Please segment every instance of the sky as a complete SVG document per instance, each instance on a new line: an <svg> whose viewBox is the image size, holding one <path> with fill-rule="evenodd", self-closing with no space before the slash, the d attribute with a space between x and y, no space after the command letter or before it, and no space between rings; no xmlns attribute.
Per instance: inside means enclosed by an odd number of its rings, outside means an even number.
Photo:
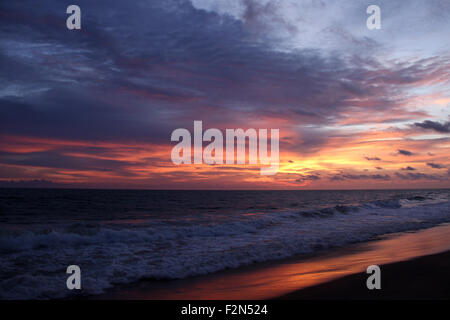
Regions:
<svg viewBox="0 0 450 320"><path fill-rule="evenodd" d="M446 0L332 1L206 0L66 1L0 1L0 186L174 189L350 189L450 188L450 2ZM280 132L280 160L278 174L269 176L259 174L259 165L241 165L173 164L171 160L171 133L179 127L193 131L194 120L202 120L204 128L256 128L278 128ZM76 3L81 9L81 30L68 30L66 7ZM381 30L369 30L366 25L368 5L378 5L381 10Z"/></svg>

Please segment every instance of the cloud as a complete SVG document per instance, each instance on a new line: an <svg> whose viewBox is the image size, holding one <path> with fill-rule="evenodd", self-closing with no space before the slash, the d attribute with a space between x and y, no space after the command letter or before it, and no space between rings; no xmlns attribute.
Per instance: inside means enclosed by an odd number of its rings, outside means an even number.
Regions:
<svg viewBox="0 0 450 320"><path fill-rule="evenodd" d="M12 165L30 166L47 168L79 170L82 171L88 170L105 171L113 171L120 172L132 165L136 165L139 163L129 161L105 159L99 159L92 157L87 154L78 156L64 155L67 150L62 149L58 150L39 152L16 153L4 152L0 152L0 163ZM71 152L75 153L76 148Z"/></svg>
<svg viewBox="0 0 450 320"><path fill-rule="evenodd" d="M319 175L300 175L300 177L294 181L301 183L308 181L316 181L321 179Z"/></svg>
<svg viewBox="0 0 450 320"><path fill-rule="evenodd" d="M428 129L433 130L440 133L449 133L450 131L450 121L445 122L441 124L441 123L433 121L427 120L426 121L413 123L415 126L420 127L424 129Z"/></svg>
<svg viewBox="0 0 450 320"><path fill-rule="evenodd" d="M72 185L74 184L56 183L52 181L43 179L35 179L33 180L1 180L0 183L0 187L5 188L66 188L74 186ZM79 187L81 186L80 184Z"/></svg>
<svg viewBox="0 0 450 320"><path fill-rule="evenodd" d="M401 170L406 171L412 171L416 170L416 169L410 166L408 166L406 167L401 169Z"/></svg>
<svg viewBox="0 0 450 320"><path fill-rule="evenodd" d="M331 176L330 181L354 180L391 180L391 179L390 175L379 175L381 174L368 175L362 174L364 175L344 174L338 174L340 175Z"/></svg>
<svg viewBox="0 0 450 320"><path fill-rule="evenodd" d="M432 175L421 173L406 173L408 174L395 173L395 175L399 178L403 180L441 180L442 178L440 176Z"/></svg>
<svg viewBox="0 0 450 320"><path fill-rule="evenodd" d="M370 109L374 119L381 122L386 111L408 118L417 116L404 111L402 101L390 98L394 94L399 97L397 88L393 89L392 83L410 83L431 77L436 64L425 59L407 67L402 65L388 66L368 57L359 57L355 62L344 55L302 48L292 51L271 50L272 44L249 38L246 25L230 16L220 16L213 12L195 9L189 1L168 0L164 1L137 1L136 5L131 6L118 1L110 6L84 1L79 2L91 14L86 22L90 30L71 34L53 24L40 23L44 16L50 18L44 21L58 21L60 15L51 2L45 1L32 11L35 5L5 4L5 17L0 23L13 31L2 35L1 47L6 48L1 58L3 71L0 81L16 86L19 97L13 95L3 96L2 104L9 105L6 118L0 125L7 133L28 133L33 135L102 140L124 139L161 141L166 138L174 128L188 126L199 113L214 126L219 127L225 123L246 124L247 117L282 118L287 126L291 124L317 124L316 130L301 128L304 138L300 146L303 151L317 151L328 141L328 134L320 126L346 120L355 123L368 121L365 112ZM41 90L39 95L29 96L29 88ZM28 20L29 15L38 17ZM374 65L379 69L373 73Z"/></svg>
<svg viewBox="0 0 450 320"><path fill-rule="evenodd" d="M440 164L434 163L427 163L427 167L428 166L435 169L444 169L447 167L445 166Z"/></svg>
<svg viewBox="0 0 450 320"><path fill-rule="evenodd" d="M170 147L170 133L177 128L192 129L193 120L204 120L204 128L277 127L281 132L280 149L283 162L300 164L312 154L323 154L331 163L341 147L356 150L355 137L370 130L366 123L384 124L399 121L421 121L430 116L424 111L408 108L417 94L415 88L447 81L450 58L444 55L422 56L414 60L406 56L392 57L378 45L383 39L362 34L354 26L366 24L353 17L364 17L364 2L343 5L305 2L297 12L298 5L291 1L258 3L248 0L241 2L241 13L229 14L230 2L173 0L135 0L132 5L123 1L77 1L84 13L81 31L69 32L64 25L66 4L47 0L38 1L3 1L0 6L0 104L2 114L0 118L1 165L8 167L0 173L6 178L32 178L34 166L47 169L48 180L60 175L63 170L93 180L98 178L97 172L109 171L113 177L128 177L157 168L170 168L170 153L156 163L134 154L151 153L158 147ZM66 141L69 146L23 151L9 150L17 137ZM389 175L337 175L334 179L357 180L388 180ZM379 154L384 159L389 156L375 148L354 152L354 156ZM154 173L155 181L166 174L168 183L182 175L184 167L177 173ZM142 145L138 149L120 153L119 147L127 144ZM299 181L321 179L317 174L297 177ZM442 8L437 1L419 7ZM338 164L356 160L344 154ZM378 156L366 156L366 161L382 161ZM92 147L75 147L69 143L75 141ZM222 171L241 171L243 176L246 170L215 168ZM339 50L327 47L331 39ZM443 18L441 25L446 26L449 20ZM294 46L287 46L285 40L293 42ZM446 122L437 129L448 128ZM104 150L105 143L114 145ZM445 7L437 13L448 12Z"/></svg>
<svg viewBox="0 0 450 320"><path fill-rule="evenodd" d="M398 149L398 154L404 155L407 156L411 156L414 154L410 151L401 149Z"/></svg>

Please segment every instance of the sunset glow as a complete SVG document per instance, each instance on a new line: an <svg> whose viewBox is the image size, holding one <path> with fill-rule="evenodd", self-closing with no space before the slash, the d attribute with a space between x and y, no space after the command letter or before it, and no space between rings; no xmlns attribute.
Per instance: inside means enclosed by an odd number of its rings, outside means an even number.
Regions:
<svg viewBox="0 0 450 320"><path fill-rule="evenodd" d="M2 62L0 101L2 112L0 128L0 178L2 183L36 180L42 186L108 188L188 189L353 189L370 188L437 188L450 186L450 144L449 133L450 85L449 20L420 3L424 10L409 11L409 7L395 8L397 16L384 16L382 29L373 31L366 29L364 5L340 6L329 3L326 10L289 1L276 5L263 2L236 2L236 6L217 0L214 7L207 1L196 0L172 7L159 3L143 2L136 6L118 3L123 8L108 12L107 8L91 11L85 21L92 26L74 33L60 27L59 7L47 5L19 9L14 3L2 4L0 14ZM170 154L175 143L170 141L170 133L177 128L191 128L194 120L201 120L207 128L275 128L280 130L280 161L278 175L261 177L255 165L173 165ZM409 31L407 40L402 22L426 19L430 23ZM114 22L119 11L133 20ZM321 19L321 13L335 11L335 19ZM385 10L395 10L385 3Z"/></svg>

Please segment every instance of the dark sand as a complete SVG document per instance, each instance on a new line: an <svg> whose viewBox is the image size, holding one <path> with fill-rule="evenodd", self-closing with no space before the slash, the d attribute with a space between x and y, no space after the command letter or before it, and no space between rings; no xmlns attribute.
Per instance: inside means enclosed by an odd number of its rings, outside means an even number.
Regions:
<svg viewBox="0 0 450 320"><path fill-rule="evenodd" d="M312 299L310 300L327 299L365 299L446 299L450 299L450 251L442 253L416 258L408 261L404 261L380 266L381 272L381 290L368 290L365 284L369 275L365 273L361 273L350 275L328 282L289 293L278 298L278 299L289 300Z"/></svg>

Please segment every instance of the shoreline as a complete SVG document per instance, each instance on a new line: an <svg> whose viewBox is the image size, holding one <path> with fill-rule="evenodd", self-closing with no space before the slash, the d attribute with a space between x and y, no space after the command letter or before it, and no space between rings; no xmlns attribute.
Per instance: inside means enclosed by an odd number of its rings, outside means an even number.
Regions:
<svg viewBox="0 0 450 320"><path fill-rule="evenodd" d="M382 266L382 280L385 266L402 261L406 263L415 258L446 252L450 250L450 224L446 223L431 228L384 235L371 241L354 244L341 248L327 250L318 255L311 256L293 257L281 260L264 262L196 277L176 280L159 281L153 280L142 280L132 284L119 285L108 290L103 294L81 298L96 300L112 299L165 300L209 300L296 299L301 299L305 293L299 293L322 284L325 285L347 276L354 276L359 274L364 279L361 283L366 291L365 282L368 276L365 272L367 266L374 264ZM321 299L316 294L313 299Z"/></svg>
<svg viewBox="0 0 450 320"><path fill-rule="evenodd" d="M369 274L363 272L349 275L327 282L295 291L276 298L278 300L443 300L450 300L450 251L441 253L419 257L409 260L384 265L380 265L381 275L381 290L368 290L365 284Z"/></svg>

